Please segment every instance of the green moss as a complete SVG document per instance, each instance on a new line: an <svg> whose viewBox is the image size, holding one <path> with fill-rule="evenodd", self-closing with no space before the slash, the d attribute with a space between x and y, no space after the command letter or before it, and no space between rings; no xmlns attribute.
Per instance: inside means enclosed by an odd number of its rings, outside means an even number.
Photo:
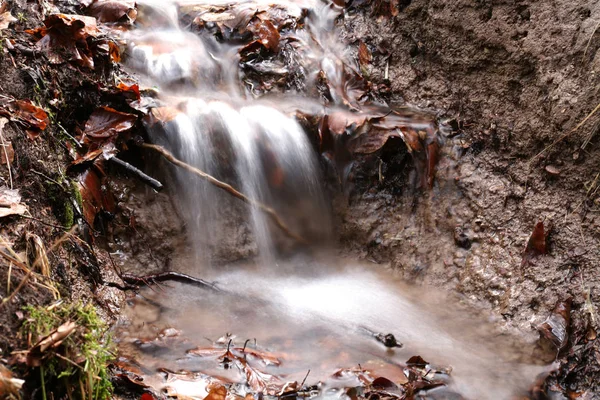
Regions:
<svg viewBox="0 0 600 400"><path fill-rule="evenodd" d="M61 398L65 397L101 400L110 398L112 391L107 365L113 357L111 341L107 333L108 326L100 319L92 305L70 304L64 304L54 308L39 307L29 306L25 307L28 317L22 327L22 334L26 336L31 335L32 342L37 342L68 321L76 323L76 328L57 348L48 350L42 355L40 371L41 378L45 383L46 390L52 390L53 398ZM42 397L47 397L47 393L42 393Z"/></svg>

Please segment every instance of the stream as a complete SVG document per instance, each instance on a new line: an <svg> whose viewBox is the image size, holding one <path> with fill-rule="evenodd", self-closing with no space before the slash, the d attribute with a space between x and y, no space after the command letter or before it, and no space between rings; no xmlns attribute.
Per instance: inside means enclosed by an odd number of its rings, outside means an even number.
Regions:
<svg viewBox="0 0 600 400"><path fill-rule="evenodd" d="M257 394L257 387L270 397L292 392L294 397L356 397L348 389L372 383L375 378L386 377L397 386L385 389L403 399L400 387L417 379L405 367L410 357L419 356L427 362L415 362L420 372L418 398L510 399L528 388L544 368L529 363L532 345L499 333L494 324L432 288L410 286L395 278L393 271L333 256L333 226L327 191L323 188L320 159L296 115L316 115L326 109L331 113L352 111L353 117L376 114L380 119L392 112L382 104L360 104L352 96L352 83L345 76L353 67L344 45L336 35L335 20L341 11L332 5L318 2L180 2L145 0L138 3L140 12L136 29L123 34L129 52L125 66L158 92L146 128L152 141L165 147L178 158L234 186L249 197L270 206L290 228L311 243L310 250L295 245L258 208L237 204L227 194L183 170L171 170L179 215L183 215L196 262L177 271L215 282L220 293L178 283L143 288L128 304L124 318L115 333L123 363L136 364L144 383L157 392L180 398L205 398L217 382L229 386L229 397ZM231 235L231 230L244 231L258 254L252 262L216 265L211 254ZM295 75L283 90L264 95L264 83L252 79L255 72L266 76ZM420 132L437 130L437 122L404 116L401 123ZM285 59L246 55L258 46L267 49L281 47ZM386 347L373 335L392 333L403 347ZM334 160L342 182L353 163L339 157ZM309 393L299 394L301 387L285 392L285 382L304 382ZM244 25L260 39L244 45ZM328 101L317 95L325 79L328 89ZM130 273L145 274L142 267ZM220 40L215 39L215 30L220 30Z"/></svg>

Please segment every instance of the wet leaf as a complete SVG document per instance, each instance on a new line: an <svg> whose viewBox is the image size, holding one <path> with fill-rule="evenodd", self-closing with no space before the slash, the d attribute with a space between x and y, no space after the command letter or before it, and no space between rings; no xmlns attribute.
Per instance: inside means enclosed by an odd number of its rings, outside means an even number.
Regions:
<svg viewBox="0 0 600 400"><path fill-rule="evenodd" d="M45 130L49 122L48 116L43 109L34 105L28 100L18 100L12 99L4 103L0 102L0 114L9 118L13 121L19 122L32 129Z"/></svg>
<svg viewBox="0 0 600 400"><path fill-rule="evenodd" d="M395 383L384 377L377 377L371 384L372 387L376 389L395 389L399 387L395 384Z"/></svg>
<svg viewBox="0 0 600 400"><path fill-rule="evenodd" d="M96 18L77 15L55 14L51 14L44 21L45 27L27 31L28 33L42 37L36 44L36 48L45 53L48 59L51 64L60 64L68 61L72 61L81 66L93 69L94 65L92 52L88 46L87 39L95 37L99 34L96 24Z"/></svg>
<svg viewBox="0 0 600 400"><path fill-rule="evenodd" d="M529 239L522 258L522 262L521 267L529 263L535 256L546 254L547 250L546 239L547 235L544 230L544 225L542 221L541 221L536 224L532 233Z"/></svg>
<svg viewBox="0 0 600 400"><path fill-rule="evenodd" d="M109 107L100 107L91 114L85 125L84 135L96 139L105 139L112 138L123 132L125 132L132 128L137 120L137 116L133 114L125 113L117 111Z"/></svg>
<svg viewBox="0 0 600 400"><path fill-rule="evenodd" d="M424 368L428 365L428 362L423 359L422 357L417 355L418 356L413 356L407 360L406 364L411 367Z"/></svg>
<svg viewBox="0 0 600 400"><path fill-rule="evenodd" d="M565 349L568 344L571 318L570 317L572 298L565 299L567 300L558 301L550 316L537 328L540 333L540 340L552 343L557 353Z"/></svg>
<svg viewBox="0 0 600 400"><path fill-rule="evenodd" d="M366 45L362 40L361 42L360 40L358 49L359 65L364 68L366 66L372 61L372 55L370 51Z"/></svg>
<svg viewBox="0 0 600 400"><path fill-rule="evenodd" d="M219 384L215 384L213 388L211 388L208 394L205 398L204 400L225 400L227 396L227 389L223 386Z"/></svg>
<svg viewBox="0 0 600 400"><path fill-rule="evenodd" d="M134 1L122 0L97 0L88 7L87 12L89 15L95 17L98 22L104 22L115 23L120 22L129 24L134 22L137 16L137 12Z"/></svg>
<svg viewBox="0 0 600 400"><path fill-rule="evenodd" d="M42 358L45 352L49 349L58 347L76 328L75 322L67 321L45 337L40 340L36 345L31 348L27 354L27 365L30 367L37 367L41 365Z"/></svg>
<svg viewBox="0 0 600 400"><path fill-rule="evenodd" d="M10 189L5 186L0 188L0 218L13 215L23 215L27 213L27 207L23 204L20 203L21 197L17 189Z"/></svg>
<svg viewBox="0 0 600 400"><path fill-rule="evenodd" d="M272 52L277 52L279 46L280 36L279 32L271 22L267 20L264 20L256 23L253 29L258 41L268 50Z"/></svg>
<svg viewBox="0 0 600 400"><path fill-rule="evenodd" d="M164 124L175 119L181 112L177 109L172 107L164 106L166 107L156 107L151 109L147 116L144 117L144 123L149 126L153 126L158 123L159 124Z"/></svg>
<svg viewBox="0 0 600 400"><path fill-rule="evenodd" d="M94 225L96 215L101 211L106 211L112 213L115 211L115 200L105 183L106 179L94 164L94 167L87 170L78 177L78 186L82 199L83 211L83 215L85 219L90 226Z"/></svg>
<svg viewBox="0 0 600 400"><path fill-rule="evenodd" d="M141 96L139 86L137 83L133 83L129 85L123 82L122 82L117 85L117 89L118 89L122 92L128 93L132 93L134 94L136 99L140 100Z"/></svg>

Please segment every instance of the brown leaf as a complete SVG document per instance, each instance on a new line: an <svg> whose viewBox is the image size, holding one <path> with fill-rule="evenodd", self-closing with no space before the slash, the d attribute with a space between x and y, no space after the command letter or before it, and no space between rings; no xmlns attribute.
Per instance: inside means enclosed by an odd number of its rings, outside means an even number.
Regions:
<svg viewBox="0 0 600 400"><path fill-rule="evenodd" d="M544 225L542 221L541 221L536 224L532 233L529 239L526 247L523 254L521 266L528 264L535 256L546 254L547 250L546 239L546 234L544 230Z"/></svg>
<svg viewBox="0 0 600 400"><path fill-rule="evenodd" d="M48 59L51 64L60 64L71 60L81 66L93 69L94 67L93 56L87 44L87 39L91 37L96 37L99 33L96 23L96 18L77 15L55 14L51 14L44 21L45 27L27 31L28 33L41 36L41 40L37 42L36 47L40 50L45 53Z"/></svg>
<svg viewBox="0 0 600 400"><path fill-rule="evenodd" d="M359 64L362 68L369 64L372 60L372 55L370 51L366 45L363 41L360 41L359 44L358 50Z"/></svg>
<svg viewBox="0 0 600 400"><path fill-rule="evenodd" d="M349 144L351 152L358 154L371 154L379 150L387 143L388 139L395 137L399 138L402 137L399 130L383 130L375 128L371 128L365 133L352 140Z"/></svg>
<svg viewBox="0 0 600 400"><path fill-rule="evenodd" d="M227 396L227 390L223 385L217 384L213 384L213 386L208 393L208 395L203 399L206 400L225 400Z"/></svg>
<svg viewBox="0 0 600 400"><path fill-rule="evenodd" d="M24 215L27 211L27 207L23 204L20 203L21 197L17 190L10 189L4 186L5 187L0 187L0 218L13 215Z"/></svg>
<svg viewBox="0 0 600 400"><path fill-rule="evenodd" d="M17 21L17 19L12 16L9 10L5 12L0 12L0 32L5 29L9 27L10 23Z"/></svg>
<svg viewBox="0 0 600 400"><path fill-rule="evenodd" d="M132 128L137 120L137 115L120 112L108 107L99 107L90 116L85 125L84 135L96 139L104 139L113 138L119 134L127 131Z"/></svg>
<svg viewBox="0 0 600 400"><path fill-rule="evenodd" d="M117 88L122 92L130 92L134 94L137 100L138 100L142 97L141 96L138 83L133 83L129 85L123 82L122 82L117 85Z"/></svg>
<svg viewBox="0 0 600 400"><path fill-rule="evenodd" d="M49 349L58 347L76 328L76 324L71 321L67 321L41 340L33 347L29 351L27 355L27 365L30 367L36 367L40 366L44 351L45 352Z"/></svg>
<svg viewBox="0 0 600 400"><path fill-rule="evenodd" d="M425 368L428 364L428 362L424 360L421 356L417 355L418 356L413 356L407 360L406 364L409 366L413 366L419 368Z"/></svg>
<svg viewBox="0 0 600 400"><path fill-rule="evenodd" d="M97 18L97 22L106 22L113 23L120 22L129 24L134 22L137 16L137 12L134 1L122 0L97 0L88 7L87 13L92 16Z"/></svg>
<svg viewBox="0 0 600 400"><path fill-rule="evenodd" d="M12 142L5 142L4 145L0 144L0 147L2 147L2 150L0 150L0 164L5 165L13 162L14 160L15 153L12 144Z"/></svg>
<svg viewBox="0 0 600 400"><path fill-rule="evenodd" d="M267 20L258 23L258 29L254 32L259 42L268 50L272 52L277 52L279 46L280 36L279 32L271 22Z"/></svg>
<svg viewBox="0 0 600 400"><path fill-rule="evenodd" d="M181 112L176 108L166 106L162 107L156 107L151 109L148 115L144 118L144 122L149 126L153 126L158 123L160 124L164 124L175 119Z"/></svg>
<svg viewBox="0 0 600 400"><path fill-rule="evenodd" d="M81 174L78 179L78 188L82 197L83 215L90 227L94 225L95 218L98 213L103 210L112 213L116 210L115 201L113 195L109 190L106 184L106 179L94 166Z"/></svg>
<svg viewBox="0 0 600 400"><path fill-rule="evenodd" d="M540 334L540 339L550 341L555 347L557 351L561 351L565 349L568 344L571 317L570 317L572 298L567 298L566 300L558 301L550 316L538 327Z"/></svg>
<svg viewBox="0 0 600 400"><path fill-rule="evenodd" d="M8 109L11 111L10 118L21 122L27 125L27 126L41 130L45 130L49 122L48 114L41 108L34 105L28 100L13 100L8 105Z"/></svg>

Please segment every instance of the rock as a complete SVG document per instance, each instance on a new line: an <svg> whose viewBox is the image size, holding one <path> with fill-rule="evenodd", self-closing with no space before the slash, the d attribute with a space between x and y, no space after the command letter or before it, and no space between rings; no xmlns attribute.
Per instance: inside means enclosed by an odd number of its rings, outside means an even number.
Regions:
<svg viewBox="0 0 600 400"><path fill-rule="evenodd" d="M456 229L455 227L454 238L455 244L460 247L464 249L470 249L472 244L472 239L461 227L457 227Z"/></svg>
<svg viewBox="0 0 600 400"><path fill-rule="evenodd" d="M547 173L551 176L555 176L555 177L560 175L560 170L556 167L552 165L547 165L545 168L546 173Z"/></svg>

